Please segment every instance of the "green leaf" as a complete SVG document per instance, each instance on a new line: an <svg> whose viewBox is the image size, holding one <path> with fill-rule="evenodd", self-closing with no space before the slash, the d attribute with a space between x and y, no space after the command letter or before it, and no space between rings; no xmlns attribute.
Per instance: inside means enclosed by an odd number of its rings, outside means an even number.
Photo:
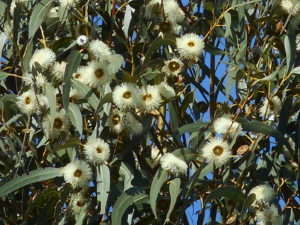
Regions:
<svg viewBox="0 0 300 225"><path fill-rule="evenodd" d="M97 110L98 106L99 106L100 102L96 95L93 93L91 89L82 83L78 81L74 80L71 80L72 86L80 92L81 96L85 96L85 98L88 98L88 102L94 110Z"/></svg>
<svg viewBox="0 0 300 225"><path fill-rule="evenodd" d="M187 124L182 126L176 131L174 132L178 132L180 134L191 133L199 131L201 127L203 127L207 125L209 123L204 122L203 123L201 119L193 123Z"/></svg>
<svg viewBox="0 0 300 225"><path fill-rule="evenodd" d="M189 148L179 148L172 152L172 154L180 158L186 162L189 162L196 159L199 155L199 153L194 150L193 150Z"/></svg>
<svg viewBox="0 0 300 225"><path fill-rule="evenodd" d="M56 112L56 99L54 87L48 82L46 82L45 86L45 90L46 96L49 102L50 109L50 113L53 114Z"/></svg>
<svg viewBox="0 0 300 225"><path fill-rule="evenodd" d="M274 137L283 143L290 149L291 149L289 144L282 133L281 132L262 122L253 120L254 121L248 121L247 119L243 118L238 118L237 121L238 122L241 124L243 129L247 131L258 133L262 133L266 135L272 136Z"/></svg>
<svg viewBox="0 0 300 225"><path fill-rule="evenodd" d="M45 16L47 15L50 10L52 6L53 2L52 0L43 0L37 4L34 8L31 16L29 22L29 38L33 37L37 30L39 28L43 21Z"/></svg>
<svg viewBox="0 0 300 225"><path fill-rule="evenodd" d="M288 34L284 39L284 45L286 53L287 61L287 75L290 72L294 65L295 61L296 50L295 41L292 39L295 39L295 37L291 37L291 34Z"/></svg>
<svg viewBox="0 0 300 225"><path fill-rule="evenodd" d="M63 101L64 107L66 111L68 110L69 100L69 96L71 85L71 80L70 82L73 73L75 72L80 64L81 59L81 55L79 51L75 50L70 54L70 55L67 60L66 72L65 73L64 79L63 94Z"/></svg>
<svg viewBox="0 0 300 225"><path fill-rule="evenodd" d="M248 215L246 212L248 208L250 208L252 204L255 200L256 196L255 198L255 194L252 194L248 196L244 202L241 213L241 222L243 222L244 218L245 220Z"/></svg>
<svg viewBox="0 0 300 225"><path fill-rule="evenodd" d="M169 222L169 218L173 210L177 200L179 194L181 189L180 188L181 182L180 178L176 178L172 180L171 179L169 186L170 195L171 199L169 208L167 214L165 222L165 224L168 220Z"/></svg>
<svg viewBox="0 0 300 225"><path fill-rule="evenodd" d="M71 122L73 125L78 131L81 136L83 131L83 126L82 115L80 110L78 106L79 105L77 105L73 103L69 103L68 112L69 117Z"/></svg>
<svg viewBox="0 0 300 225"><path fill-rule="evenodd" d="M168 177L168 172L164 170L158 169L155 175L151 184L150 192L149 197L150 195L150 202L151 208L155 216L155 218L157 218L156 207L157 198L161 188L166 181L167 181Z"/></svg>
<svg viewBox="0 0 300 225"><path fill-rule="evenodd" d="M133 180L134 176L133 172L129 166L126 163L122 162L121 163L119 173L124 179L124 187L123 191L125 191L132 187L131 181Z"/></svg>
<svg viewBox="0 0 300 225"><path fill-rule="evenodd" d="M97 167L97 200L100 201L101 207L100 215L101 214L106 214L106 206L109 194L110 188L110 171L108 166L104 164L103 164Z"/></svg>
<svg viewBox="0 0 300 225"><path fill-rule="evenodd" d="M143 71L147 66L147 65L150 61L154 53L155 53L163 46L167 46L169 45L174 46L176 43L175 37L171 35L166 35L164 39L160 37L154 40L149 47L149 48L145 56L145 58L142 68Z"/></svg>
<svg viewBox="0 0 300 225"><path fill-rule="evenodd" d="M14 116L4 123L3 124L0 128L0 134L6 127L7 126L8 126L12 123L18 120L22 115L20 114L18 114Z"/></svg>
<svg viewBox="0 0 300 225"><path fill-rule="evenodd" d="M51 179L56 177L61 176L61 169L59 168L48 167L46 168L40 168L32 171L19 177L15 178L7 183L6 183L0 187L0 197L2 197L29 184L30 184Z"/></svg>
<svg viewBox="0 0 300 225"><path fill-rule="evenodd" d="M136 203L147 198L148 198L148 196L144 191L143 189L136 188L132 188L122 193L119 197L115 203L113 207L112 218L112 224L115 225L121 225L122 223L122 218L125 212L131 204Z"/></svg>
<svg viewBox="0 0 300 225"><path fill-rule="evenodd" d="M225 197L235 201L235 202L240 203L242 204L244 201L244 195L240 189L235 187L219 187L221 188L214 189L206 198L204 204L205 205L215 199L218 199L222 197Z"/></svg>

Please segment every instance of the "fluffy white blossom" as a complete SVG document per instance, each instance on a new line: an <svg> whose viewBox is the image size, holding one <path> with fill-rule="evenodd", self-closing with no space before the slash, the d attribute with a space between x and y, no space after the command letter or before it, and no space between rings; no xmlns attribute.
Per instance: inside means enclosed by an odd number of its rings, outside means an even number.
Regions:
<svg viewBox="0 0 300 225"><path fill-rule="evenodd" d="M75 5L77 1L75 0L59 0L60 5L63 7L71 7Z"/></svg>
<svg viewBox="0 0 300 225"><path fill-rule="evenodd" d="M166 19L172 22L173 23L179 23L183 22L185 18L185 14L184 13L175 0L151 0L146 6L145 16L148 18L157 19L163 19L163 15L165 15Z"/></svg>
<svg viewBox="0 0 300 225"><path fill-rule="evenodd" d="M156 148L151 148L151 158L153 161L155 166L157 164L162 156L161 152L158 148L154 147ZM165 148L161 151L164 153L166 153L167 149L168 148Z"/></svg>
<svg viewBox="0 0 300 225"><path fill-rule="evenodd" d="M249 195L254 194L255 194L256 198L253 204L257 205L261 203L266 203L271 200L272 200L274 196L274 192L271 186L267 184L263 184L255 187L250 190Z"/></svg>
<svg viewBox="0 0 300 225"><path fill-rule="evenodd" d="M160 105L161 97L158 86L147 85L147 86L142 88L141 90L140 99L140 105L141 109L146 110L144 111L149 111L153 110L158 109Z"/></svg>
<svg viewBox="0 0 300 225"><path fill-rule="evenodd" d="M160 25L155 26L156 31L157 30L159 29L160 33L159 36L163 36L166 33L173 33L178 35L182 30L182 26L176 23L169 21L164 21L159 24Z"/></svg>
<svg viewBox="0 0 300 225"><path fill-rule="evenodd" d="M85 84L87 84L87 75L89 72L89 68L88 70L87 66L80 66L74 74L73 72L73 79L74 79L81 82Z"/></svg>
<svg viewBox="0 0 300 225"><path fill-rule="evenodd" d="M278 115L280 113L281 105L281 101L278 96L274 96L273 98L269 100L270 99L265 98L262 106L259 108L260 116L264 118L270 118L270 116L274 115Z"/></svg>
<svg viewBox="0 0 300 225"><path fill-rule="evenodd" d="M143 131L143 124L138 121L129 111L128 113L126 113L125 117L125 121L126 127L132 135L140 135Z"/></svg>
<svg viewBox="0 0 300 225"><path fill-rule="evenodd" d="M167 170L174 174L185 173L188 167L186 162L176 156L171 153L165 153L160 159L160 163L163 170Z"/></svg>
<svg viewBox="0 0 300 225"><path fill-rule="evenodd" d="M37 103L35 93L32 89L22 93L21 95L17 97L17 104L20 109L23 113L25 113L29 115L33 113L34 113L37 108Z"/></svg>
<svg viewBox="0 0 300 225"><path fill-rule="evenodd" d="M79 214L81 211L84 205L86 204L87 200L82 194L83 193L79 193L74 195L73 195L70 202L70 206L73 213L74 214Z"/></svg>
<svg viewBox="0 0 300 225"><path fill-rule="evenodd" d="M220 117L214 121L213 126L214 129L217 134L224 134L228 133L230 135L234 135L241 132L241 125L237 122L234 121L229 118L225 117Z"/></svg>
<svg viewBox="0 0 300 225"><path fill-rule="evenodd" d="M276 225L276 221L277 223L280 219L279 214L278 216L278 211L277 207L274 204L270 204L272 205L268 206L262 210L257 212L256 215L256 219L261 221L257 224L262 225L267 225L269 224Z"/></svg>
<svg viewBox="0 0 300 225"><path fill-rule="evenodd" d="M164 0L163 2L164 12L168 20L173 22L174 23L180 23L184 21L185 17L185 15L181 8L179 6L177 2L178 1L172 0Z"/></svg>
<svg viewBox="0 0 300 225"><path fill-rule="evenodd" d="M26 85L32 86L36 85L39 88L43 88L45 85L47 81L46 77L43 74L39 73L38 73L34 78L32 74L28 73L25 73L23 77L23 81L24 81Z"/></svg>
<svg viewBox="0 0 300 225"><path fill-rule="evenodd" d="M53 138L53 139L57 137L62 133L60 132L67 132L69 129L69 121L67 117L64 109L62 109L58 112L56 112L52 114L47 115L42 124L43 126L44 131L47 138Z"/></svg>
<svg viewBox="0 0 300 225"><path fill-rule="evenodd" d="M117 134L121 133L124 129L125 125L124 118L124 113L123 113L119 110L112 110L108 118L107 123L112 132Z"/></svg>
<svg viewBox="0 0 300 225"><path fill-rule="evenodd" d="M71 184L73 188L79 187L83 187L88 185L88 181L92 178L92 171L90 167L85 161L81 160L74 160L62 168L62 173L66 182Z"/></svg>
<svg viewBox="0 0 300 225"><path fill-rule="evenodd" d="M107 66L108 65L103 62L99 61L91 61L87 66L85 72L85 83L92 87L93 88L97 88L100 86L104 86L105 84L110 82L112 78L111 74L110 74Z"/></svg>
<svg viewBox="0 0 300 225"><path fill-rule="evenodd" d="M83 99L83 97L79 91L75 88L72 87L70 91L69 96L70 100L74 103L78 103L76 102L81 99L82 97Z"/></svg>
<svg viewBox="0 0 300 225"><path fill-rule="evenodd" d="M58 82L60 83L63 82L64 78L65 71L67 63L64 61L60 62L55 62L51 71L53 75L53 79Z"/></svg>
<svg viewBox="0 0 300 225"><path fill-rule="evenodd" d="M176 41L177 49L179 53L181 58L197 61L204 48L204 43L202 39L196 34L192 33L189 33L184 35L179 38L176 38Z"/></svg>
<svg viewBox="0 0 300 225"><path fill-rule="evenodd" d="M227 142L219 138L212 138L206 143L202 149L202 155L208 162L213 163L217 167L219 167L225 164L230 160L231 156L231 151Z"/></svg>
<svg viewBox="0 0 300 225"><path fill-rule="evenodd" d="M102 164L106 162L109 158L110 156L110 152L109 145L101 139L99 138L89 137L87 142L84 148L87 159L95 164Z"/></svg>
<svg viewBox="0 0 300 225"><path fill-rule="evenodd" d="M158 85L159 91L162 97L168 100L168 99L172 98L176 96L175 90L169 85L165 82L163 82Z"/></svg>
<svg viewBox="0 0 300 225"><path fill-rule="evenodd" d="M88 37L85 35L80 35L77 39L77 44L80 46L84 46L88 44Z"/></svg>
<svg viewBox="0 0 300 225"><path fill-rule="evenodd" d="M89 44L88 50L93 56L95 58L98 60L106 59L105 58L105 56L112 55L112 53L110 47L106 44L100 40L92 40Z"/></svg>
<svg viewBox="0 0 300 225"><path fill-rule="evenodd" d="M49 101L46 95L42 94L39 94L37 100L38 100L38 104L40 108L47 109L48 109L50 105L49 102Z"/></svg>
<svg viewBox="0 0 300 225"><path fill-rule="evenodd" d="M282 0L281 3L281 5L284 10L292 15L296 15L299 12L300 8L300 2L297 0Z"/></svg>
<svg viewBox="0 0 300 225"><path fill-rule="evenodd" d="M135 84L131 83L123 83L122 85L116 86L112 94L113 100L114 103L121 109L126 109L134 107L139 105L140 93L138 88Z"/></svg>
<svg viewBox="0 0 300 225"><path fill-rule="evenodd" d="M181 60L177 58L173 58L173 59L165 61L165 65L163 66L162 71L164 73L168 76L172 77L173 76L178 76L179 74L182 70L184 65L183 64Z"/></svg>
<svg viewBox="0 0 300 225"><path fill-rule="evenodd" d="M39 49L34 52L30 61L30 70L37 62L41 67L43 69L47 69L51 66L52 66L55 61L56 57L55 53L50 49L48 48L42 48L44 49Z"/></svg>

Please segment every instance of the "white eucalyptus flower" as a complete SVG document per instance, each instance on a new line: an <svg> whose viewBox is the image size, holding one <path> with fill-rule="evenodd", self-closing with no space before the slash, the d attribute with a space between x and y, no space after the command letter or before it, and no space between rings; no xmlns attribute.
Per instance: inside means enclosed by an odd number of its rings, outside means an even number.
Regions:
<svg viewBox="0 0 300 225"><path fill-rule="evenodd" d="M39 88L43 88L45 85L47 81L46 77L40 73L38 73L34 78L32 74L28 73L25 73L23 77L23 81L24 81L26 85L33 87L35 85Z"/></svg>
<svg viewBox="0 0 300 225"><path fill-rule="evenodd" d="M260 220L260 225L266 225L270 224L275 225L280 219L278 214L278 210L276 206L273 204L269 206L268 206L261 211L258 211L256 214L256 219Z"/></svg>
<svg viewBox="0 0 300 225"><path fill-rule="evenodd" d="M30 61L30 70L37 62L41 67L43 70L47 69L54 64L56 57L55 53L50 49L48 48L42 48L44 49L39 49L34 52Z"/></svg>
<svg viewBox="0 0 300 225"><path fill-rule="evenodd" d="M110 47L106 44L100 40L92 40L89 44L88 51L92 54L94 58L98 60L102 60L105 59L105 56L113 55L112 54Z"/></svg>
<svg viewBox="0 0 300 225"><path fill-rule="evenodd" d="M274 115L278 115L280 113L281 105L281 101L278 96L274 96L273 98L269 100L270 99L265 98L263 104L264 105L259 108L260 116L263 118L270 118L270 116Z"/></svg>
<svg viewBox="0 0 300 225"><path fill-rule="evenodd" d="M176 156L171 153L166 153L161 157L160 162L161 166L163 170L165 170L169 171L174 174L184 173L186 172L188 167L186 162Z"/></svg>
<svg viewBox="0 0 300 225"><path fill-rule="evenodd" d="M205 159L209 162L214 164L217 167L219 167L229 162L229 161L231 157L231 151L227 142L221 139L217 138L212 138L206 143L202 149L202 154Z"/></svg>
<svg viewBox="0 0 300 225"><path fill-rule="evenodd" d="M71 197L70 206L73 214L79 214L81 211L84 205L86 204L87 200L81 193L77 193L79 194L74 195Z"/></svg>
<svg viewBox="0 0 300 225"><path fill-rule="evenodd" d="M44 119L43 123L42 123L45 134L48 139L54 139L58 137L61 133L62 132L67 132L69 129L69 121L67 117L64 109L62 109L58 112L53 113L55 114L50 114Z"/></svg>
<svg viewBox="0 0 300 225"><path fill-rule="evenodd" d="M161 95L164 99L168 99L167 100L176 96L175 90L169 85L165 82L161 82L163 83L160 83L158 87L159 87L159 91Z"/></svg>
<svg viewBox="0 0 300 225"><path fill-rule="evenodd" d="M81 160L74 160L62 168L62 173L66 182L71 184L73 188L80 187L84 187L88 185L89 180L91 180L92 176L92 171L90 167L85 161Z"/></svg>
<svg viewBox="0 0 300 225"><path fill-rule="evenodd" d="M300 2L297 0L282 0L281 3L281 7L287 12L294 16L299 12L300 8Z"/></svg>
<svg viewBox="0 0 300 225"><path fill-rule="evenodd" d="M129 111L128 113L126 113L125 117L125 121L126 127L132 135L140 135L143 131L143 124L138 121Z"/></svg>
<svg viewBox="0 0 300 225"><path fill-rule="evenodd" d="M173 59L165 61L165 66L162 67L162 72L166 74L168 76L172 77L176 76L175 77L179 75L180 72L181 74L184 65L181 60L177 58L173 58Z"/></svg>
<svg viewBox="0 0 300 225"><path fill-rule="evenodd" d="M172 0L164 0L163 2L164 12L168 20L173 22L174 23L179 23L183 22L185 18L185 14L179 6L177 2L178 1Z"/></svg>
<svg viewBox="0 0 300 225"><path fill-rule="evenodd" d="M184 35L179 38L176 38L176 42L177 48L181 58L197 61L204 48L204 41L197 35L193 33L189 33Z"/></svg>
<svg viewBox="0 0 300 225"><path fill-rule="evenodd" d="M125 124L124 117L124 113L119 110L112 110L110 114L107 121L107 124L113 133L119 134L120 133L124 130Z"/></svg>
<svg viewBox="0 0 300 225"><path fill-rule="evenodd" d="M63 82L67 63L64 61L60 62L55 62L55 63L51 71L53 75L53 79L58 82L61 83Z"/></svg>
<svg viewBox="0 0 300 225"><path fill-rule="evenodd" d="M132 83L123 83L122 85L116 86L112 94L113 100L114 103L121 109L125 109L132 108L139 105L140 93L138 88L137 85L136 85Z"/></svg>
<svg viewBox="0 0 300 225"><path fill-rule="evenodd" d="M228 133L230 135L235 135L237 132L238 134L240 133L242 129L240 124L239 123L232 120L226 117L220 117L214 121L213 126L214 129L217 134L224 134Z"/></svg>
<svg viewBox="0 0 300 225"><path fill-rule="evenodd" d="M84 148L87 159L95 164L102 164L106 162L109 158L110 156L110 152L109 145L105 142L102 139L98 138L89 137L87 142Z"/></svg>
<svg viewBox="0 0 300 225"><path fill-rule="evenodd" d="M87 83L90 87L94 88L98 88L100 86L104 86L105 84L110 82L112 78L111 74L110 74L107 66L108 65L103 62L99 61L92 61L87 65L86 69L85 74L86 72L85 78L85 82L83 83Z"/></svg>
<svg viewBox="0 0 300 225"><path fill-rule="evenodd" d="M270 185L266 184L262 184L255 187L250 190L249 195L254 194L255 194L256 198L254 202L252 203L255 205L257 205L261 203L266 203L273 199L274 195L274 191L272 187Z"/></svg>
<svg viewBox="0 0 300 225"><path fill-rule="evenodd" d="M17 97L17 101L16 103L21 111L21 112L25 113L29 115L35 112L37 108L37 103L35 93L32 89L22 93L21 95Z"/></svg>
<svg viewBox="0 0 300 225"><path fill-rule="evenodd" d="M144 111L149 111L153 110L158 109L160 105L161 97L158 86L147 85L147 86L142 88L140 96L140 105L141 109L146 110Z"/></svg>
<svg viewBox="0 0 300 225"><path fill-rule="evenodd" d="M74 0L59 0L60 5L63 7L73 7L76 3L78 1Z"/></svg>
<svg viewBox="0 0 300 225"><path fill-rule="evenodd" d="M73 72L73 79L74 79L81 82L82 83L87 84L88 79L87 78L87 74L90 73L89 68L88 70L87 66L80 66L74 74Z"/></svg>

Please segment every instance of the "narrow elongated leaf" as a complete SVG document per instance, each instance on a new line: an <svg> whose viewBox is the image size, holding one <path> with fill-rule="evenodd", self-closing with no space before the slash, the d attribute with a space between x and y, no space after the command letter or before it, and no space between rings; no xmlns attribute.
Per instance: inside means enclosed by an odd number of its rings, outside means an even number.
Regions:
<svg viewBox="0 0 300 225"><path fill-rule="evenodd" d="M194 150L193 150L189 148L179 148L181 149L176 149L176 150L172 152L172 154L180 158L186 162L189 162L196 159L199 155L199 153Z"/></svg>
<svg viewBox="0 0 300 225"><path fill-rule="evenodd" d="M125 212L128 208L128 207L134 203L138 202L147 198L148 198L148 196L144 191L143 189L136 188L132 188L122 193L119 197L115 203L113 208L112 219L112 224L117 225L121 225L122 223L122 218Z"/></svg>
<svg viewBox="0 0 300 225"><path fill-rule="evenodd" d="M67 63L66 70L64 78L63 95L63 101L64 107L66 111L68 110L69 100L69 96L71 85L71 77L72 75L76 70L80 64L81 59L81 55L80 52L75 50L71 54L68 58Z"/></svg>
<svg viewBox="0 0 300 225"><path fill-rule="evenodd" d="M30 184L51 179L56 177L61 176L60 168L55 168L50 167L46 168L42 168L34 170L28 173L14 179L5 184L0 187L0 197L4 196L27 185Z"/></svg>
<svg viewBox="0 0 300 225"><path fill-rule="evenodd" d="M244 195L240 189L235 187L222 187L220 188L214 189L207 197L205 200L204 205L205 205L209 202L210 202L215 199L218 199L222 197L225 197L235 201L235 202L242 203L244 202Z"/></svg>
<svg viewBox="0 0 300 225"><path fill-rule="evenodd" d="M39 28L43 21L45 17L48 13L50 10L53 3L53 1L51 0L43 0L37 4L34 8L31 16L29 22L29 38L33 37L37 30Z"/></svg>
<svg viewBox="0 0 300 225"><path fill-rule="evenodd" d="M161 188L166 181L168 177L168 172L164 170L158 169L158 170L155 175L152 182L150 190L150 202L151 208L156 218L157 218L156 208L156 204L157 198Z"/></svg>
<svg viewBox="0 0 300 225"><path fill-rule="evenodd" d="M97 168L97 200L100 201L101 207L100 215L101 214L105 214L106 212L106 206L110 189L110 171L108 166L104 164L103 164L98 167Z"/></svg>
<svg viewBox="0 0 300 225"><path fill-rule="evenodd" d="M81 95L88 99L88 102L94 110L97 110L98 106L99 106L100 102L96 95L93 93L91 89L82 83L78 81L74 80L71 80L72 86L79 91Z"/></svg>
<svg viewBox="0 0 300 225"><path fill-rule="evenodd" d="M255 200L255 194L250 194L252 195L248 196L244 202L241 213L241 222L245 219L248 214L246 213L247 209L251 207L252 204Z"/></svg>
<svg viewBox="0 0 300 225"><path fill-rule="evenodd" d="M123 162L121 162L120 170L119 171L120 175L124 178L124 191L125 191L132 187L131 181L133 180L134 176L133 172L127 164Z"/></svg>
<svg viewBox="0 0 300 225"><path fill-rule="evenodd" d="M239 118L236 120L240 123L241 123L243 129L249 131L257 133L261 133L272 136L281 141L290 149L290 146L282 133L275 129L262 122L258 121L248 121L247 119L243 118Z"/></svg>
<svg viewBox="0 0 300 225"><path fill-rule="evenodd" d="M179 194L181 189L180 188L181 182L180 178L176 178L172 180L171 179L169 186L170 195L171 199L169 208L167 214L165 222L165 224L168 220L169 222L169 218L173 210L177 200L177 198Z"/></svg>
<svg viewBox="0 0 300 225"><path fill-rule="evenodd" d="M193 123L187 124L178 128L177 132L180 134L190 133L199 131L201 127L203 127L207 125L207 123L206 122L202 122L202 120L199 120Z"/></svg>
<svg viewBox="0 0 300 225"><path fill-rule="evenodd" d="M164 39L159 37L153 41L149 47L149 48L145 56L145 59L143 65L143 70L145 69L147 65L150 61L154 53L158 50L163 46L167 46L169 45L174 46L176 42L174 36L168 35L166 35Z"/></svg>
<svg viewBox="0 0 300 225"><path fill-rule="evenodd" d="M69 103L68 112L68 113L70 120L73 125L78 131L80 135L82 135L83 129L82 115L80 110L78 106L79 105L77 105L73 103Z"/></svg>
<svg viewBox="0 0 300 225"><path fill-rule="evenodd" d="M5 72L1 71L0 72L0 81L6 79L4 78L8 77L9 74Z"/></svg>

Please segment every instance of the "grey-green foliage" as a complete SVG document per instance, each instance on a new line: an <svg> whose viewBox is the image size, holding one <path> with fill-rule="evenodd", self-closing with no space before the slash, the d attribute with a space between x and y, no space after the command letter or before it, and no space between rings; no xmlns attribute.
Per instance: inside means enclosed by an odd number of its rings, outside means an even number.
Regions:
<svg viewBox="0 0 300 225"><path fill-rule="evenodd" d="M296 4L292 10L287 10L281 0L191 0L187 1L173 0L158 1L150 8L153 1L145 0L68 1L34 0L1 1L0 2L0 51L1 57L0 80L0 219L6 224L196 224L258 224L260 212L274 204L278 210L271 218L275 218L274 224L295 224L300 222L299 203L300 160L299 67L299 46L296 42L300 29L300 14ZM134 106L121 108L114 95L114 90L123 83L131 83L137 85L141 94L148 85L174 90L170 97L165 97L161 88L158 104L149 110L141 102L150 97L145 94ZM86 161L91 169L88 185L83 188L73 186L67 183L62 168L78 159ZM178 38L189 32L199 35L206 46L198 57L187 59L178 47ZM218 166L210 161L214 154L212 149L211 157L204 157L204 147L215 137L227 141L231 151L224 165ZM90 157L87 148L90 138L100 138L108 144L110 155L103 161L95 162L96 156ZM55 62L65 62L66 68L58 75L56 63L44 68L43 56L39 57L32 67L32 60L36 51L47 47L56 54ZM259 205L254 201L263 194L249 195L251 188L267 183L275 193L271 200ZM227 127L225 133L217 134L214 121L223 116L241 124L241 130L231 130ZM37 107L29 113L24 113L21 96L29 90L33 91ZM94 85L106 70L89 72L88 68L97 60L108 70L109 78ZM170 76L167 61L177 57L184 63L180 71ZM51 118L59 112L64 112L65 128L57 133L54 126L61 126ZM93 40L101 40L103 45L100 49L89 47ZM113 124L123 119L121 128L113 128ZM82 44L77 39L83 35L87 42ZM113 117L114 113L118 113L123 117ZM96 77L93 81L86 74ZM171 3L176 7L170 10ZM95 149L101 153L104 149Z"/></svg>

